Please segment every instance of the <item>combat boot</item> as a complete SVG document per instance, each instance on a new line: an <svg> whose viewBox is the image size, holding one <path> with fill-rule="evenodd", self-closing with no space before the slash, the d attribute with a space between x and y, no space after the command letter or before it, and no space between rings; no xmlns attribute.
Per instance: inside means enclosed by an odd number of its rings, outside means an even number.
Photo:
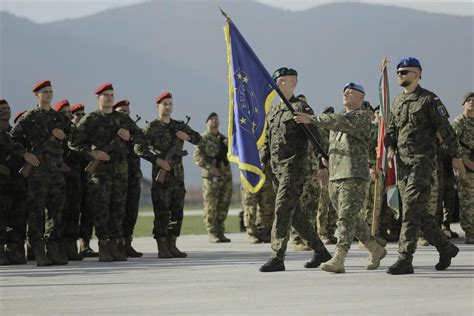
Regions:
<svg viewBox="0 0 474 316"><path fill-rule="evenodd" d="M173 258L173 256L169 250L168 247L168 242L166 237L159 237L157 240L158 254L158 258L164 258L162 259L169 258Z"/></svg>
<svg viewBox="0 0 474 316"><path fill-rule="evenodd" d="M465 244L474 244L474 236L470 235L466 235L465 240Z"/></svg>
<svg viewBox="0 0 474 316"><path fill-rule="evenodd" d="M9 260L11 264L26 264L26 260L24 248L24 243L18 244L20 243L8 243L6 249L6 253Z"/></svg>
<svg viewBox="0 0 474 316"><path fill-rule="evenodd" d="M228 238L222 233L218 235L218 237L222 243L227 243L231 242L231 239Z"/></svg>
<svg viewBox="0 0 474 316"><path fill-rule="evenodd" d="M259 268L259 271L262 272L272 272L285 271L285 268L284 261L280 259L276 258L271 258L263 265Z"/></svg>
<svg viewBox="0 0 474 316"><path fill-rule="evenodd" d="M248 234L248 239L250 243L255 244L259 244L261 242L259 238L258 237L254 235Z"/></svg>
<svg viewBox="0 0 474 316"><path fill-rule="evenodd" d="M315 268L319 267L322 263L326 262L332 258L332 257L328 251L326 250L328 249L324 249L324 251L320 252L316 252L315 250L312 259L308 262L305 263L304 267L307 268Z"/></svg>
<svg viewBox="0 0 474 316"><path fill-rule="evenodd" d="M109 251L114 261L127 261L127 257L125 255L123 251L121 251L121 244L122 238L113 238L115 239L111 239L108 244L109 246Z"/></svg>
<svg viewBox="0 0 474 316"><path fill-rule="evenodd" d="M296 251L311 251L312 249L312 248L308 246L301 242L299 242L294 244L293 249Z"/></svg>
<svg viewBox="0 0 474 316"><path fill-rule="evenodd" d="M64 265L68 264L68 260L64 253L61 251L60 246L57 242L49 241L48 241L46 245L46 252L47 256L51 261L54 265Z"/></svg>
<svg viewBox="0 0 474 316"><path fill-rule="evenodd" d="M167 239L168 244L168 249L172 256L178 258L183 258L187 257L187 253L179 250L176 245L177 237L175 236L173 236Z"/></svg>
<svg viewBox="0 0 474 316"><path fill-rule="evenodd" d="M9 258L8 260L7 256L5 249L5 245L4 244L0 244L0 265L9 265L10 263Z"/></svg>
<svg viewBox="0 0 474 316"><path fill-rule="evenodd" d="M75 240L67 240L64 245L68 259L72 261L80 261L84 259L83 255L78 252L77 244Z"/></svg>
<svg viewBox="0 0 474 316"><path fill-rule="evenodd" d="M398 258L398 260L391 266L387 269L387 274L397 275L412 274L414 273L414 269L411 260L404 259Z"/></svg>
<svg viewBox="0 0 474 316"><path fill-rule="evenodd" d="M451 262L452 258L456 257L460 249L450 242L449 241L448 245L441 250L441 249L437 247L437 249L439 253L439 262L435 265L435 269L439 271L447 269L451 264Z"/></svg>
<svg viewBox="0 0 474 316"><path fill-rule="evenodd" d="M35 253L32 246L30 242L28 241L26 244L26 255L27 261L35 261Z"/></svg>
<svg viewBox="0 0 474 316"><path fill-rule="evenodd" d="M85 239L80 239L80 252L83 257L98 257L99 255L99 253L94 251L90 246L90 241Z"/></svg>
<svg viewBox="0 0 474 316"><path fill-rule="evenodd" d="M43 241L38 241L40 242L36 242L31 245L32 251L34 254L37 266L51 266L54 264L53 263L46 255L45 249L45 245Z"/></svg>
<svg viewBox="0 0 474 316"><path fill-rule="evenodd" d="M109 248L109 242L106 240L100 240L98 241L99 251L98 255L100 263L101 262L110 262L114 261L114 259L111 254Z"/></svg>
<svg viewBox="0 0 474 316"><path fill-rule="evenodd" d="M369 257L368 264L365 268L367 269L365 270L373 270L377 269L380 265L380 261L386 256L387 252L385 248L381 246L378 242L372 240L366 244L366 248L367 248L369 252Z"/></svg>
<svg viewBox="0 0 474 316"><path fill-rule="evenodd" d="M220 238L217 236L213 234L209 234L208 237L209 244L210 243L220 243L222 242Z"/></svg>
<svg viewBox="0 0 474 316"><path fill-rule="evenodd" d="M132 237L125 237L124 240L124 247L125 253L127 256L128 257L136 258L144 256L142 252L138 252L133 248L131 244L132 242Z"/></svg>
<svg viewBox="0 0 474 316"><path fill-rule="evenodd" d="M341 273L345 273L345 269L344 265L345 259L347 252L340 249L336 249L336 252L333 258L325 263L321 264L321 269L327 272Z"/></svg>

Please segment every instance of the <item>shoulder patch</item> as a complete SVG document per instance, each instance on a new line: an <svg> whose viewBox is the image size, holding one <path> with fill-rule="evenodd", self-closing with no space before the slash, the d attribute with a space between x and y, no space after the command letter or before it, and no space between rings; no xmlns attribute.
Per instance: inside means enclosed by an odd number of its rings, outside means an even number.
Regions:
<svg viewBox="0 0 474 316"><path fill-rule="evenodd" d="M445 105L440 104L442 105L438 105L437 107L437 111L440 116L443 116L441 117L447 116L447 112L444 106Z"/></svg>

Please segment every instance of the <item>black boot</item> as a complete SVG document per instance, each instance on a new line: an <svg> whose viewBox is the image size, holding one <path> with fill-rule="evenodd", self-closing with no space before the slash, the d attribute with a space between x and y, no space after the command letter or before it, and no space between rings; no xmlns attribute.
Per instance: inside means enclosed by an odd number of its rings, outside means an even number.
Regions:
<svg viewBox="0 0 474 316"><path fill-rule="evenodd" d="M10 265L10 262L8 258L5 250L5 246L4 244L0 244L0 265Z"/></svg>
<svg viewBox="0 0 474 316"><path fill-rule="evenodd" d="M183 258L187 257L187 253L186 252L182 252L177 248L176 243L177 237L175 236L171 236L173 237L168 238L168 249L172 256L178 258Z"/></svg>
<svg viewBox="0 0 474 316"><path fill-rule="evenodd" d="M66 240L64 245L68 259L72 261L80 261L84 259L83 255L78 252L77 244L75 240Z"/></svg>
<svg viewBox="0 0 474 316"><path fill-rule="evenodd" d="M125 237L124 240L124 249L127 256L128 257L134 257L132 258L142 257L143 255L143 253L142 252L138 252L133 248L131 244L132 242L132 237Z"/></svg>
<svg viewBox="0 0 474 316"><path fill-rule="evenodd" d="M220 233L218 236L219 240L223 243L227 243L231 242L231 239L227 238L224 234L225 233Z"/></svg>
<svg viewBox="0 0 474 316"><path fill-rule="evenodd" d="M24 246L24 242L20 242L22 243L8 243L6 249L6 253L9 260L11 264L26 264L26 260Z"/></svg>
<svg viewBox="0 0 474 316"><path fill-rule="evenodd" d="M30 242L28 241L26 244L26 253L27 261L35 261L35 253L32 246Z"/></svg>
<svg viewBox="0 0 474 316"><path fill-rule="evenodd" d="M390 274L394 275L413 274L414 272L413 266L410 260L404 260L399 258L395 263L387 269L387 273Z"/></svg>
<svg viewBox="0 0 474 316"><path fill-rule="evenodd" d="M316 268L320 266L322 262L323 263L326 262L332 258L332 257L328 251L326 250L328 249L324 249L324 251L320 252L316 252L315 250L312 259L308 262L305 263L304 267L307 268Z"/></svg>
<svg viewBox="0 0 474 316"><path fill-rule="evenodd" d="M85 239L80 239L80 254L84 257L98 257L99 255L99 253L94 251L90 246L90 241Z"/></svg>
<svg viewBox="0 0 474 316"><path fill-rule="evenodd" d="M127 256L126 258L124 251L123 253L122 238L114 238L109 241L109 249L110 253L114 260L115 261L127 261Z"/></svg>
<svg viewBox="0 0 474 316"><path fill-rule="evenodd" d="M437 248L439 253L439 262L435 265L435 269L439 271L447 269L451 264L451 262L452 258L456 257L460 249L450 242L449 243L443 250Z"/></svg>
<svg viewBox="0 0 474 316"><path fill-rule="evenodd" d="M68 264L68 260L66 256L62 251L60 244L56 242L50 241L48 241L46 247L46 252L48 257L54 265L64 265Z"/></svg>
<svg viewBox="0 0 474 316"><path fill-rule="evenodd" d="M168 248L168 244L167 237L160 237L155 240L157 240L158 254L158 258L173 258L173 256L169 250Z"/></svg>
<svg viewBox="0 0 474 316"><path fill-rule="evenodd" d="M276 258L270 258L265 264L260 267L259 271L262 272L270 272L285 271L285 268L284 261L280 259Z"/></svg>
<svg viewBox="0 0 474 316"><path fill-rule="evenodd" d="M99 257L99 261L102 262L110 262L114 261L114 259L111 254L109 248L109 242L106 240L100 240L98 241L99 251L98 255Z"/></svg>
<svg viewBox="0 0 474 316"><path fill-rule="evenodd" d="M34 254L37 265L38 266L49 266L53 265L53 263L46 255L45 249L45 245L43 241L40 241L36 242L31 245L32 251Z"/></svg>

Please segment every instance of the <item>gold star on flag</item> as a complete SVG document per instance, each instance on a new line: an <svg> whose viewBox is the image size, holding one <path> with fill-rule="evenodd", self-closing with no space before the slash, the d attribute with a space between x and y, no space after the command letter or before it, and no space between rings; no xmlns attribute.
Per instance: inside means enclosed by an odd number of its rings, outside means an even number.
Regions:
<svg viewBox="0 0 474 316"><path fill-rule="evenodd" d="M240 120L240 122L242 125L247 123L245 122L247 121L243 116Z"/></svg>
<svg viewBox="0 0 474 316"><path fill-rule="evenodd" d="M238 72L237 75L238 79L241 80L242 80L242 76L240 72Z"/></svg>
<svg viewBox="0 0 474 316"><path fill-rule="evenodd" d="M244 77L243 77L242 81L247 84L249 80L250 79L246 76Z"/></svg>

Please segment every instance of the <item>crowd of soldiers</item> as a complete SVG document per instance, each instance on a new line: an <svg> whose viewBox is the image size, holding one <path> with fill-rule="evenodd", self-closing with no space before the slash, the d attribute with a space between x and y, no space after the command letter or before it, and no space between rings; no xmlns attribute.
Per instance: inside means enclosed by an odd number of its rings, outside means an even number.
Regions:
<svg viewBox="0 0 474 316"><path fill-rule="evenodd" d="M283 101L271 107L267 116L266 140L260 151L262 167L267 179L259 193L251 193L245 186L241 187L244 224L250 243L271 243L272 257L259 270L263 272L285 271L284 259L290 236L297 250L314 250L313 258L304 266L343 274L345 258L355 237L369 252L368 270L377 269L386 254L385 243L399 239L399 260L387 270L392 274L413 273L412 259L417 245L433 244L441 255L436 270L445 270L460 250L448 240L455 236L450 227L454 203L454 171L459 178L458 188L460 204L461 226L466 233L466 243L474 243L473 179L474 93L468 93L463 100L464 112L449 125L447 111L437 96L419 86L422 68L418 60L410 56L397 65L397 78L405 93L396 97L392 107L392 118L385 140L390 160L396 156L401 203L398 216L383 202L375 235L371 233L374 184L378 171L375 167L375 152L379 119L377 110L364 100L366 90L359 84L352 82L343 87L343 112L336 114L331 106L316 116L303 95L294 96L298 73L292 68L279 68L272 77L297 113L290 112ZM36 260L38 266L61 265L88 257L98 257L101 262L122 261L143 255L132 247L132 237L138 214L141 177L140 158L152 163L152 198L154 214L153 236L157 240L158 258L183 258L188 255L175 246L182 227L185 191L183 157L188 153L182 148L185 141L197 145L193 157L196 164L202 170L205 223L210 243L231 242L224 234L232 190L232 174L227 156L228 138L219 131L219 116L212 112L206 119L207 130L201 135L184 122L172 119L173 101L171 92L165 92L156 98L158 117L141 130L131 117L129 100L114 102L114 88L109 82L96 89L98 109L86 114L84 105L61 100L52 106L53 91L51 82L45 79L31 89L37 100L37 108L16 114L10 126L10 107L5 99L0 100L0 264L25 264L28 258ZM300 124L304 124L320 143L320 150L310 144ZM98 253L90 247L93 229L98 240ZM336 252L333 257L324 246L336 243Z"/></svg>

